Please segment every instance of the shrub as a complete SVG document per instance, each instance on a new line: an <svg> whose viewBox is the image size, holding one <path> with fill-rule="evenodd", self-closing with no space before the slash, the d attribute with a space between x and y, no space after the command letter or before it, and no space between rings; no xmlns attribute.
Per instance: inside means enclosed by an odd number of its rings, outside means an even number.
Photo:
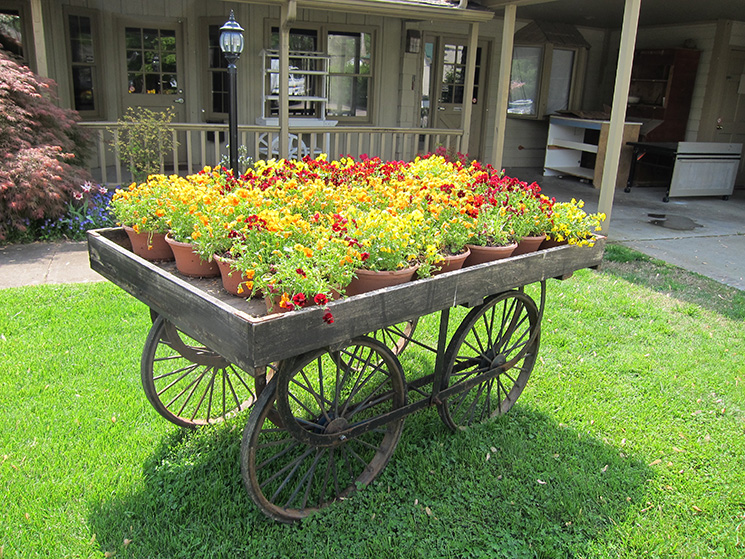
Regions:
<svg viewBox="0 0 745 559"><path fill-rule="evenodd" d="M63 109L54 104L54 82L36 75L0 49L0 241L24 234L35 221L57 218L64 213L75 189L91 177L82 166L88 143L77 124L79 117L74 111Z"/></svg>
<svg viewBox="0 0 745 559"><path fill-rule="evenodd" d="M141 182L147 179L148 175L160 172L161 162L175 147L170 124L175 116L174 111L170 108L162 112L152 111L141 107L134 109L129 107L123 118L118 120L116 128L109 131L116 135L114 143L122 160L128 167L135 182Z"/></svg>

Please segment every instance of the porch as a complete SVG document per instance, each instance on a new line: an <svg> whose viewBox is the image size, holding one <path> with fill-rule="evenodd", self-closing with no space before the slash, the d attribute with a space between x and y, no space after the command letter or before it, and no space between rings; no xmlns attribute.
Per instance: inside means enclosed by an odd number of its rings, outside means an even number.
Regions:
<svg viewBox="0 0 745 559"><path fill-rule="evenodd" d="M461 150L463 131L458 129L411 128L395 128L360 126L339 126L309 127L289 126L289 158L298 158L326 154L330 160L346 156L357 158L363 155L389 160L407 160L442 148L453 155ZM172 123L172 148L167 157L161 158L160 171L185 175L197 172L206 166L215 166L228 158L228 124L206 124ZM128 182L132 179L126 163L122 161L115 147L119 125L115 122L84 122L79 125L90 132L94 144L93 153L89 160L89 167L93 178L101 184L120 185ZM239 150L254 161L280 157L280 126L238 125Z"/></svg>

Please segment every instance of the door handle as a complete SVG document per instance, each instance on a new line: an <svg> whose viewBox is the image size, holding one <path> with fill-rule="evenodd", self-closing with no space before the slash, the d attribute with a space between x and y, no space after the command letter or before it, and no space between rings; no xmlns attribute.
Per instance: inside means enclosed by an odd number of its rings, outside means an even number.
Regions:
<svg viewBox="0 0 745 559"><path fill-rule="evenodd" d="M717 130L722 130L723 128L724 127L720 124L719 123L716 127Z"/></svg>
<svg viewBox="0 0 745 559"><path fill-rule="evenodd" d="M178 98L173 100L174 103L183 104L184 104L185 101L184 98Z"/></svg>

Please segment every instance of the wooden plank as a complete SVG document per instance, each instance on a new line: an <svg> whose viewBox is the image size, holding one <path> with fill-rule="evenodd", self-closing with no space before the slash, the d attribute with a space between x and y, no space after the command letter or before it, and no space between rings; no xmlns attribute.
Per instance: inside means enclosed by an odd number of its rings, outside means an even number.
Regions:
<svg viewBox="0 0 745 559"><path fill-rule="evenodd" d="M477 305L488 295L551 278L566 276L578 269L597 266L602 261L604 238L599 239L594 248L565 246L471 267L442 275L335 301L328 305L335 322L329 325L322 320L326 309L313 307L289 313L262 316L262 303L221 294L215 280L188 280L138 257L128 250L126 237L122 229L107 229L89 232L88 241L92 268L173 322L177 327L246 370L336 343L395 324L457 305Z"/></svg>

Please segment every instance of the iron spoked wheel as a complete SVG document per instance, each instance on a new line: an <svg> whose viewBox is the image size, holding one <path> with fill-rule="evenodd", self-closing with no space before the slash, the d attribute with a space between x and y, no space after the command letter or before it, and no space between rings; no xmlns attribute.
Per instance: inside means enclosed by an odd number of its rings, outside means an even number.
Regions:
<svg viewBox="0 0 745 559"><path fill-rule="evenodd" d="M418 321L418 318L413 320L390 326L369 334L370 337L381 342L389 348L396 355L400 355L409 343L412 337Z"/></svg>
<svg viewBox="0 0 745 559"><path fill-rule="evenodd" d="M445 372L441 389L471 381L473 386L447 398L438 407L441 418L451 429L456 430L509 411L524 389L535 363L540 343L540 322L538 310L533 300L522 291L509 291L489 297L482 305L471 310L459 326L447 348L444 362ZM487 378L479 383L478 378L483 375Z"/></svg>
<svg viewBox="0 0 745 559"><path fill-rule="evenodd" d="M241 458L243 480L249 494L260 509L271 518L284 522L296 521L372 482L384 468L394 451L403 429L403 418L376 425L371 423L382 415L404 406L406 402L405 380L398 360L386 346L374 339L362 337L333 352L321 350L284 362L276 377L261 394L244 430ZM271 419L273 412L279 416L279 424Z"/></svg>
<svg viewBox="0 0 745 559"><path fill-rule="evenodd" d="M141 374L143 387L148 400L160 415L177 425L191 428L220 422L252 405L256 399L256 392L261 389L266 377L257 377L256 381L247 373L234 365L215 352L182 333L170 322L160 315L155 320L146 340L141 362Z"/></svg>

